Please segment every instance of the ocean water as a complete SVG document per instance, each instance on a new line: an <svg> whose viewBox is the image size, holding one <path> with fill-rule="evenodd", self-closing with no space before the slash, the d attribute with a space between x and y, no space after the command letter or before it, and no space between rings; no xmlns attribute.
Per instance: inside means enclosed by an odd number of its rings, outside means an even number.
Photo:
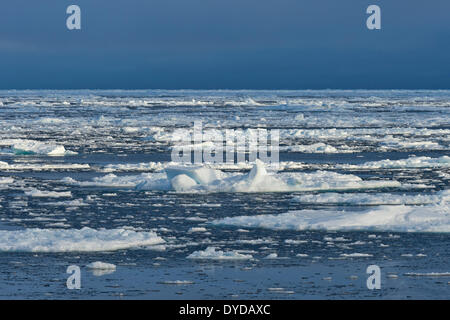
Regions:
<svg viewBox="0 0 450 320"><path fill-rule="evenodd" d="M272 91L108 90L40 91L0 91L0 298L5 299L317 299L450 299L450 91ZM274 171L260 163L204 164L202 169L187 167L175 172L184 178L174 180L171 152L178 129L192 130L194 121L202 121L204 133L237 128L250 133L259 128L280 130L280 167ZM71 264L81 267L81 290L71 290L66 287L67 269ZM366 269L375 264L381 269L381 290L368 290ZM116 265L114 269L88 268L95 261Z"/></svg>

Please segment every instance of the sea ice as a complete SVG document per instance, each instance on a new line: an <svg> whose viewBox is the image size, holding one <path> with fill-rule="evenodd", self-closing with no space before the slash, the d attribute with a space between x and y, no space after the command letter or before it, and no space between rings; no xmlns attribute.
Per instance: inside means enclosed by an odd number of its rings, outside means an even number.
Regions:
<svg viewBox="0 0 450 320"><path fill-rule="evenodd" d="M338 230L342 231L359 230L370 230L404 232L450 232L450 204L443 203L438 205L420 206L381 206L368 210L362 211L309 210L292 211L276 215L268 214L262 215L229 217L212 221L212 225L225 225L249 228L263 228L277 230Z"/></svg>
<svg viewBox="0 0 450 320"><path fill-rule="evenodd" d="M28 191L25 191L25 195L33 197L38 197L55 198L68 197L72 197L72 195L71 191L58 192L52 191L44 191L36 189L32 189Z"/></svg>
<svg viewBox="0 0 450 320"><path fill-rule="evenodd" d="M357 168L382 169L411 168L423 168L428 167L437 168L446 167L450 167L450 156L443 156L438 158L424 157L412 157L405 159L395 160L391 160L387 159L378 161L367 162L361 165L341 165L341 167L350 168L354 167Z"/></svg>
<svg viewBox="0 0 450 320"><path fill-rule="evenodd" d="M303 203L330 204L342 204L365 205L393 205L412 204L416 205L421 204L427 204L438 203L442 201L446 201L450 202L450 190L444 190L431 194L417 194L411 195L387 193L377 193L373 194L367 193L329 193L307 194L296 196L292 200Z"/></svg>
<svg viewBox="0 0 450 320"><path fill-rule="evenodd" d="M32 140L14 139L5 139L0 142L0 145L5 146L11 146L11 152L17 155L36 154L40 154L52 156L57 156L72 155L77 153L75 152L69 151L64 148L64 146Z"/></svg>
<svg viewBox="0 0 450 320"><path fill-rule="evenodd" d="M227 251L225 252L215 247L208 247L208 248L202 251L196 251L191 254L186 258L191 259L195 259L216 260L246 260L253 259L253 256L240 253L237 251Z"/></svg>
<svg viewBox="0 0 450 320"><path fill-rule="evenodd" d="M136 176L117 176L113 174L95 178L91 181L85 181L79 182L69 177L62 180L67 183L83 186L95 186L125 188L135 188L139 190L172 190L180 192L282 192L328 190L352 190L397 187L402 186L398 181L364 180L355 175L343 174L327 171L316 171L311 173L295 172L281 172L277 173L267 172L265 164L257 159L249 173L242 173L225 172L201 166L166 168L165 173L147 173Z"/></svg>
<svg viewBox="0 0 450 320"><path fill-rule="evenodd" d="M15 181L14 180L13 178L5 177L0 177L0 184L11 184Z"/></svg>
<svg viewBox="0 0 450 320"><path fill-rule="evenodd" d="M114 270L116 269L116 265L108 263L106 263L99 261L95 261L97 262L93 262L87 265L86 267L90 269L107 270Z"/></svg>
<svg viewBox="0 0 450 320"><path fill-rule="evenodd" d="M85 227L81 229L29 229L9 231L4 230L0 230L0 251L19 252L83 252L110 251L147 246L152 246L166 242L154 232L139 232L123 229L103 229L97 230Z"/></svg>

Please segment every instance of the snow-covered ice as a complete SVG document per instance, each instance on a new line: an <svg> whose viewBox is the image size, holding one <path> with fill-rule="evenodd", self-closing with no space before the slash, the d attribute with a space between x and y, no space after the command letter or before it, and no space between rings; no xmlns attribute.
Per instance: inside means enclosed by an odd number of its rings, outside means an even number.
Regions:
<svg viewBox="0 0 450 320"><path fill-rule="evenodd" d="M47 191L35 189L30 189L32 190L25 191L25 195L33 197L38 197L55 198L59 198L72 197L72 195L71 191L60 191L62 192L54 191Z"/></svg>
<svg viewBox="0 0 450 320"><path fill-rule="evenodd" d="M83 186L111 187L120 188L135 188L139 190L173 190L179 192L285 192L327 190L352 190L400 187L401 185L398 181L386 180L364 180L355 175L324 171L318 171L310 173L294 172L287 172L275 173L267 172L265 165L258 159L249 173L231 173L199 166L166 168L164 173L146 173L136 176L118 176L111 174L101 177L95 178L91 181L77 181L69 177L65 178L62 182Z"/></svg>
<svg viewBox="0 0 450 320"><path fill-rule="evenodd" d="M371 209L363 211L327 210L306 210L292 211L276 215L267 214L263 215L243 216L229 217L212 221L212 225L223 225L250 228L261 228L277 230L338 230L342 231L361 230L393 231L402 232L450 232L450 204L439 204L441 205L417 206L381 206Z"/></svg>
<svg viewBox="0 0 450 320"><path fill-rule="evenodd" d="M76 152L66 150L64 146L51 143L47 143L39 141L32 140L14 139L6 139L0 141L0 146L10 146L9 151L17 155L37 154L53 156L57 156L72 155L76 154ZM8 152L8 149L2 151L4 152Z"/></svg>
<svg viewBox="0 0 450 320"><path fill-rule="evenodd" d="M188 259L211 260L246 260L253 259L253 255L243 254L236 251L222 251L215 247L209 247L202 251L196 251L192 253L187 257Z"/></svg>
<svg viewBox="0 0 450 320"><path fill-rule="evenodd" d="M390 160L388 159L377 161L368 162L361 165L342 165L342 167L352 168L353 167L358 168L381 169L414 168L425 168L430 167L434 168L439 167L450 167L450 156L443 156L438 158L424 157L411 157L406 159L396 160Z"/></svg>
<svg viewBox="0 0 450 320"><path fill-rule="evenodd" d="M116 265L99 261L94 262L90 263L86 266L86 267L90 269L107 270L116 270Z"/></svg>
<svg viewBox="0 0 450 320"><path fill-rule="evenodd" d="M308 194L299 195L294 197L292 200L303 203L326 204L342 204L365 205L399 205L406 204L413 205L439 203L443 201L450 202L450 190L444 190L430 194L414 194L408 195L404 194L382 193L330 193Z"/></svg>
<svg viewBox="0 0 450 320"><path fill-rule="evenodd" d="M163 239L153 232L139 232L123 229L103 229L97 230L86 227L81 229L29 229L13 231L0 230L0 251L27 252L84 252L109 251L141 247L146 247L164 243Z"/></svg>

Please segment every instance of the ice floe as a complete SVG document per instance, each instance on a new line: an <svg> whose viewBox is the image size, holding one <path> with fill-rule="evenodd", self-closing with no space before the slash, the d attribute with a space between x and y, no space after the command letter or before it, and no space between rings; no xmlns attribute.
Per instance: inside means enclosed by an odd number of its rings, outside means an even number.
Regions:
<svg viewBox="0 0 450 320"><path fill-rule="evenodd" d="M200 232L207 232L207 229L203 227L191 227L188 231L189 233Z"/></svg>
<svg viewBox="0 0 450 320"><path fill-rule="evenodd" d="M290 146L286 149L292 152L314 153L336 153L341 152L338 149L330 145L328 145L324 143L314 143L316 144L306 145L296 145Z"/></svg>
<svg viewBox="0 0 450 320"><path fill-rule="evenodd" d="M327 204L342 204L365 205L396 205L409 204L414 205L438 203L442 201L446 201L450 202L450 190L443 190L432 194L417 194L411 195L387 193L331 193L309 194L300 195L293 198L293 200L302 203Z"/></svg>
<svg viewBox="0 0 450 320"><path fill-rule="evenodd" d="M171 285L187 285L194 284L194 282L189 280L168 280L167 281L163 281L159 282L162 284Z"/></svg>
<svg viewBox="0 0 450 320"><path fill-rule="evenodd" d="M434 141L430 141L419 139L413 139L415 140L407 139L391 138L387 140L380 142L382 149L393 150L407 149L424 150L446 150L447 148L439 143Z"/></svg>
<svg viewBox="0 0 450 320"><path fill-rule="evenodd" d="M61 206L72 207L77 208L75 207L89 206L89 204L83 201L85 200L81 199L76 199L74 200L67 201L49 202L41 202L40 205L43 206L45 205L50 206Z"/></svg>
<svg viewBox="0 0 450 320"><path fill-rule="evenodd" d="M89 164L82 164L60 163L16 163L8 164L10 163L0 161L0 170L17 171L41 171L64 170L87 170L91 168Z"/></svg>
<svg viewBox="0 0 450 320"><path fill-rule="evenodd" d="M401 185L398 181L384 180L364 180L355 175L324 171L316 171L311 173L295 172L283 172L275 173L267 171L263 162L257 160L249 173L226 172L205 167L206 166L176 167L166 168L165 172L147 173L135 176L118 176L111 174L88 181L77 181L69 177L65 178L62 182L83 186L127 188L135 188L139 190L173 190L179 192L284 192L330 190L351 190L400 187Z"/></svg>
<svg viewBox="0 0 450 320"><path fill-rule="evenodd" d="M69 184L82 186L87 187L100 187L123 188L135 188L139 186L145 187L149 188L145 190L170 190L170 182L168 181L165 173L152 173L150 174L144 174L136 176L118 176L114 174L109 174L105 176L101 177L97 177L90 181L78 181L70 177L65 177L62 181Z"/></svg>
<svg viewBox="0 0 450 320"><path fill-rule="evenodd" d="M359 165L341 165L337 167L350 168L357 168L380 169L390 169L413 168L428 168L426 167L435 168L450 167L450 156L443 156L438 158L424 157L411 157L406 159L394 160L387 159L378 161L367 162L363 164Z"/></svg>
<svg viewBox="0 0 450 320"><path fill-rule="evenodd" d="M38 141L33 140L13 139L6 139L0 141L0 146L8 146L11 148L6 150L6 152L10 152L18 155L37 154L42 155L57 156L72 155L77 153L75 152L66 150L64 146L58 145L53 143L49 143ZM2 151L5 152L5 150Z"/></svg>
<svg viewBox="0 0 450 320"><path fill-rule="evenodd" d="M72 197L72 195L71 191L64 191L60 192L52 191L44 191L36 189L30 189L32 190L25 191L25 195L33 197L37 197L54 198L63 198L68 197L68 198Z"/></svg>
<svg viewBox="0 0 450 320"><path fill-rule="evenodd" d="M187 257L188 259L211 260L248 260L253 259L253 255L243 254L237 251L222 251L215 247L209 247L202 251L196 251L192 253Z"/></svg>
<svg viewBox="0 0 450 320"><path fill-rule="evenodd" d="M14 181L14 179L9 177L0 177L0 184L12 184Z"/></svg>
<svg viewBox="0 0 450 320"><path fill-rule="evenodd" d="M196 191L219 192L286 192L301 191L324 190L344 190L391 187L399 187L400 183L396 181L365 181L354 175L346 175L333 172L319 171L311 173L268 173L264 165L261 161L257 160L250 172L245 174L239 173L227 173L217 170L203 168L193 169L185 169L185 168L173 170L167 169L167 175L172 187L176 191ZM148 189L141 185L141 189Z"/></svg>
<svg viewBox="0 0 450 320"><path fill-rule="evenodd" d="M370 257L374 256L372 254L362 253L351 253L347 254L343 253L345 254L340 254L341 257L350 258L359 258L366 257Z"/></svg>
<svg viewBox="0 0 450 320"><path fill-rule="evenodd" d="M106 270L116 270L116 265L99 261L94 262L90 263L86 266L89 269Z"/></svg>
<svg viewBox="0 0 450 320"><path fill-rule="evenodd" d="M85 252L110 251L141 247L149 247L166 242L154 232L138 232L121 228L122 229L103 229L97 230L86 227L81 229L40 229L34 228L30 229L9 231L4 230L0 230L0 251L7 252Z"/></svg>
<svg viewBox="0 0 450 320"><path fill-rule="evenodd" d="M338 230L342 231L359 230L393 231L398 232L450 232L450 205L446 203L437 205L421 206L382 206L363 211L327 210L308 210L292 211L276 215L268 214L262 215L229 217L212 221L212 225L223 225L250 228L263 228L277 230Z"/></svg>
<svg viewBox="0 0 450 320"><path fill-rule="evenodd" d="M406 276L417 277L450 277L450 272L433 272L423 273L419 273L409 272L411 273L407 273L403 274Z"/></svg>

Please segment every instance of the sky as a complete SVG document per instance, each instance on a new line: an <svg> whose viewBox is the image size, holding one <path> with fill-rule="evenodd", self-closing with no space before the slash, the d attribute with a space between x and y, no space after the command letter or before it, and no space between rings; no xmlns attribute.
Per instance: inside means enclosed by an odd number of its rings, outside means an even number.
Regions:
<svg viewBox="0 0 450 320"><path fill-rule="evenodd" d="M0 89L251 89L450 89L450 0L442 0L197 0L2 0L0 4ZM377 4L381 9L381 30L369 30L366 26L367 6ZM81 30L68 30L66 26L67 7L74 4L81 8Z"/></svg>

